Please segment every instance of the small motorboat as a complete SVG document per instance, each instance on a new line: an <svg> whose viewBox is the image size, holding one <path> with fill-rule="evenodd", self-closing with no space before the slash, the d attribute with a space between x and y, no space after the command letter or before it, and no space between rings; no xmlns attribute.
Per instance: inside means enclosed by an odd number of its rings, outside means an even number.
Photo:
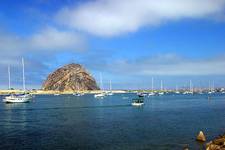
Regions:
<svg viewBox="0 0 225 150"><path fill-rule="evenodd" d="M144 97L142 96L137 97L139 98L134 98L132 104L132 106L140 106L144 105Z"/></svg>

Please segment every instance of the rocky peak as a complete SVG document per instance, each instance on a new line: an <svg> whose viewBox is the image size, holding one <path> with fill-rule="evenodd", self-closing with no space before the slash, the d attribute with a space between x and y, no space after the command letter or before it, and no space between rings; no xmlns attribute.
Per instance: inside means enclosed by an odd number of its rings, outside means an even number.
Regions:
<svg viewBox="0 0 225 150"><path fill-rule="evenodd" d="M43 85L43 89L46 90L51 90L66 91L85 90L99 90L99 87L98 87L94 78L79 64L72 63L64 66L58 69L49 75Z"/></svg>

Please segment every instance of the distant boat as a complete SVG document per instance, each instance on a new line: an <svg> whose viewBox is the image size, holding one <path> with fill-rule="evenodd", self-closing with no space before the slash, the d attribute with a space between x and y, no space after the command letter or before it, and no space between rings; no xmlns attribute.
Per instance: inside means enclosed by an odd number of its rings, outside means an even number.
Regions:
<svg viewBox="0 0 225 150"><path fill-rule="evenodd" d="M104 93L98 93L100 94L95 94L94 97L97 98L102 98L106 96L106 94Z"/></svg>
<svg viewBox="0 0 225 150"><path fill-rule="evenodd" d="M155 95L154 90L154 80L152 76L152 78L151 91L148 95L149 96L154 96Z"/></svg>
<svg viewBox="0 0 225 150"><path fill-rule="evenodd" d="M54 95L54 96L58 96L61 95L57 93L55 94Z"/></svg>
<svg viewBox="0 0 225 150"><path fill-rule="evenodd" d="M190 91L184 91L183 94L185 95L190 94Z"/></svg>
<svg viewBox="0 0 225 150"><path fill-rule="evenodd" d="M164 95L164 92L160 92L157 94L161 95Z"/></svg>
<svg viewBox="0 0 225 150"><path fill-rule="evenodd" d="M212 87L209 81L209 87L208 94L212 94L216 92L214 88L214 80L212 83Z"/></svg>
<svg viewBox="0 0 225 150"><path fill-rule="evenodd" d="M24 64L24 60L22 57L22 61L23 77L23 89L24 93L22 94L12 94L8 96L6 96L3 100L3 102L8 103L24 103L29 102L32 97L32 95L31 95L27 93L26 93L25 78L25 73ZM9 88L10 86L10 68L8 69L9 79Z"/></svg>
<svg viewBox="0 0 225 150"><path fill-rule="evenodd" d="M153 92L151 92L147 95L150 96L154 96L156 94Z"/></svg>
<svg viewBox="0 0 225 150"><path fill-rule="evenodd" d="M163 88L163 81L161 79L161 89L159 93L157 94L161 95L164 95Z"/></svg>
<svg viewBox="0 0 225 150"><path fill-rule="evenodd" d="M190 80L190 92L188 93L193 94L194 94L193 83L192 85L192 80Z"/></svg>
<svg viewBox="0 0 225 150"><path fill-rule="evenodd" d="M180 92L178 91L174 92L177 94L180 94Z"/></svg>
<svg viewBox="0 0 225 150"><path fill-rule="evenodd" d="M106 93L103 91L100 92L102 93L95 94L94 97L97 98L102 98L106 96ZM101 87L103 87L102 84L102 74L100 72L100 88L104 89Z"/></svg>
<svg viewBox="0 0 225 150"><path fill-rule="evenodd" d="M73 93L74 96L83 96L85 94L83 93Z"/></svg>
<svg viewBox="0 0 225 150"><path fill-rule="evenodd" d="M178 87L176 84L176 89L175 93L178 94L180 94L180 90L179 92Z"/></svg>
<svg viewBox="0 0 225 150"><path fill-rule="evenodd" d="M148 95L145 93L137 93L138 96L143 97Z"/></svg>
<svg viewBox="0 0 225 150"><path fill-rule="evenodd" d="M110 87L109 92L105 93L110 96L113 95L112 88L111 81L110 79L109 85L110 83Z"/></svg>
<svg viewBox="0 0 225 150"><path fill-rule="evenodd" d="M194 94L193 83L192 85L192 80L190 80L189 85L189 91L187 90L182 93L185 95L190 94Z"/></svg>
<svg viewBox="0 0 225 150"><path fill-rule="evenodd" d="M134 98L132 104L132 106L140 106L144 105L144 97L140 96L138 98Z"/></svg>

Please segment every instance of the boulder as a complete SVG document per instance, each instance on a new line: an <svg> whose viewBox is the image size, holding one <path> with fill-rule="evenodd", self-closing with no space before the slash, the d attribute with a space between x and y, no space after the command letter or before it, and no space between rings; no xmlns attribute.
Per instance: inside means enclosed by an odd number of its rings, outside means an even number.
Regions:
<svg viewBox="0 0 225 150"><path fill-rule="evenodd" d="M203 132L201 131L200 131L196 139L198 141L205 142L206 140L206 138Z"/></svg>

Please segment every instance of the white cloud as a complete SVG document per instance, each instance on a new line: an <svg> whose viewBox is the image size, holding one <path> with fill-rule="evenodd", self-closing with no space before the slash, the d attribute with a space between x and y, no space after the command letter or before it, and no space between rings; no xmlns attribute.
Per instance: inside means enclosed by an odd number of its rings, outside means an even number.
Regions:
<svg viewBox="0 0 225 150"><path fill-rule="evenodd" d="M26 66L26 73L31 74L28 78L32 78L32 80L40 82L41 76L46 75L46 68L48 68L48 62L54 63L57 61L55 55L61 52L69 51L73 52L79 51L84 49L85 43L84 38L75 32L64 31L60 31L55 28L49 27L37 32L26 37L16 35L4 32L0 32L0 70L3 70L0 74L1 79L0 80L1 83L5 82L7 78L7 66L11 64L13 79L18 85L17 79L19 73L20 75L20 70L17 69L21 67L21 58L24 57L26 58L25 64ZM29 80L32 82L34 81Z"/></svg>
<svg viewBox="0 0 225 150"><path fill-rule="evenodd" d="M198 59L198 60L179 57L175 55L169 55L164 55L152 57L149 57L141 58L137 60L120 60L110 65L106 68L110 68L112 72L116 73L120 73L130 75L165 75L163 76L172 75L178 76L181 75L192 75L196 76L201 75L225 75L225 70L221 68L225 68L225 56L218 57L207 59ZM116 66L118 67L113 67Z"/></svg>
<svg viewBox="0 0 225 150"><path fill-rule="evenodd" d="M42 30L27 37L23 37L10 34L6 33L0 33L0 46L2 55L6 55L17 56L21 54L22 53L34 51L43 51L41 50L48 51L56 51L71 50L78 51L83 49L85 45L85 41L83 37L80 35L76 33L69 31L60 31L55 28L49 27Z"/></svg>
<svg viewBox="0 0 225 150"><path fill-rule="evenodd" d="M49 27L45 29L38 33L33 35L30 40L29 42L32 48L42 50L40 49L51 50L59 50L72 49L81 50L84 45L84 39L78 34L72 32L66 31L60 31L54 28L51 28Z"/></svg>
<svg viewBox="0 0 225 150"><path fill-rule="evenodd" d="M66 7L61 10L58 14L56 18L59 23L63 24L72 28L96 35L103 36L113 36L125 33L138 31L137 30L144 26L153 26L161 23L167 21L173 21L179 19L187 18L196 19L196 18L213 17L223 14L225 4L225 0L97 0L82 4L77 7L71 8Z"/></svg>

